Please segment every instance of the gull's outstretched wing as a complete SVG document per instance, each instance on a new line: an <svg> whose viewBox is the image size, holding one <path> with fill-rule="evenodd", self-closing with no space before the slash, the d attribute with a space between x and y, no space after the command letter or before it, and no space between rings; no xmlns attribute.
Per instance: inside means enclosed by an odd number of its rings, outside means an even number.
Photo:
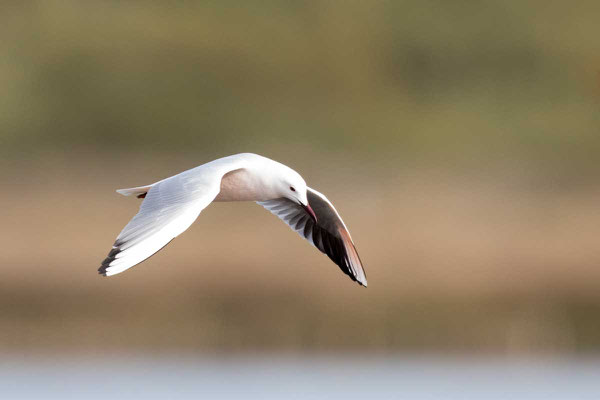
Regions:
<svg viewBox="0 0 600 400"><path fill-rule="evenodd" d="M367 286L366 276L361 261L351 238L350 234L341 218L334 207L324 195L313 189L307 187L307 197L309 204L315 212L317 219L316 224L302 206L286 198L282 198L261 202L257 202L282 220L298 233L330 258L346 274L353 280L364 286Z"/></svg>
<svg viewBox="0 0 600 400"><path fill-rule="evenodd" d="M150 186L147 193L137 197L145 197L138 212L119 234L111 250L99 269L99 273L106 276L117 274L143 261L157 252L169 243L173 239L187 229L195 220L203 209L211 203L219 192L222 172L208 169L204 174L191 170L161 181ZM129 194L126 190L119 193Z"/></svg>

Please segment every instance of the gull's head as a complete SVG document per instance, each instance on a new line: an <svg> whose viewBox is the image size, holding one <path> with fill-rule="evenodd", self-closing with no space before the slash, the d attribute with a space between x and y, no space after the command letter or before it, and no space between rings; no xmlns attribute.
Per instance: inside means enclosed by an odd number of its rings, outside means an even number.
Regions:
<svg viewBox="0 0 600 400"><path fill-rule="evenodd" d="M290 168L286 167L284 171L280 174L278 185L278 190L281 196L286 198L298 204L303 207L315 222L317 221L317 217L308 202L307 195L307 185L303 178L296 172Z"/></svg>

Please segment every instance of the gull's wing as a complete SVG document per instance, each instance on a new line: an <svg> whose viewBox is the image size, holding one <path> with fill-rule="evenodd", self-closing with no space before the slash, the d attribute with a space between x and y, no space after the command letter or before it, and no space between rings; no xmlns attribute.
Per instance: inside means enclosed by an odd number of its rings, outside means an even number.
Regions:
<svg viewBox="0 0 600 400"><path fill-rule="evenodd" d="M313 189L307 187L307 200L318 218L316 224L302 206L286 198L281 198L257 203L261 205L282 220L298 233L330 258L346 274L353 280L364 286L367 286L366 276L361 261L351 238L350 234L341 218L334 207L324 195Z"/></svg>
<svg viewBox="0 0 600 400"><path fill-rule="evenodd" d="M216 170L206 169L206 171L190 170L151 185L140 207L139 211L120 233L107 257L99 269L99 273L108 276L119 273L143 261L167 245L170 241L183 232L193 223L203 209L212 202L219 192L222 173Z"/></svg>

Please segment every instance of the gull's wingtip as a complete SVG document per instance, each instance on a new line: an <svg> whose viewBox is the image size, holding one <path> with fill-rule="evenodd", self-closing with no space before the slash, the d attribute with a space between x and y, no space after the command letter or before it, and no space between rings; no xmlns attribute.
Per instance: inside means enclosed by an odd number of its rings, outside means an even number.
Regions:
<svg viewBox="0 0 600 400"><path fill-rule="evenodd" d="M105 277L108 276L107 273L108 264L107 266L104 262L98 269L98 274Z"/></svg>
<svg viewBox="0 0 600 400"><path fill-rule="evenodd" d="M366 276L363 275L365 274L362 274L358 276L354 276L350 275L353 280L361 286L366 288L368 286Z"/></svg>
<svg viewBox="0 0 600 400"><path fill-rule="evenodd" d="M98 269L98 273L103 276L108 276L112 275L108 269L109 268L111 263L116 259L116 255L122 250L118 247L113 246L113 247L106 257L103 261L101 265Z"/></svg>
<svg viewBox="0 0 600 400"><path fill-rule="evenodd" d="M112 271L111 273L110 266L107 264L103 263L99 268L98 270L98 274L103 276L106 277L112 276L120 272L120 271L114 272L116 271Z"/></svg>

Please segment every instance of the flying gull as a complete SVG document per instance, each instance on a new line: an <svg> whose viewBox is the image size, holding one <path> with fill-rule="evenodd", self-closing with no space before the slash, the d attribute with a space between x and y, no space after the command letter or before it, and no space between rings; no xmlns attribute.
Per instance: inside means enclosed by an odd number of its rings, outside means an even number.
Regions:
<svg viewBox="0 0 600 400"><path fill-rule="evenodd" d="M149 185L117 190L122 195L143 198L139 211L119 234L111 250L98 271L105 276L118 274L142 262L166 246L169 242L182 233L194 222L202 210L214 201L254 201L278 217L332 260L346 274L361 285L368 286L364 269L349 232L335 208L323 194L307 186L303 178L289 167L260 155L244 153L218 159Z"/></svg>

